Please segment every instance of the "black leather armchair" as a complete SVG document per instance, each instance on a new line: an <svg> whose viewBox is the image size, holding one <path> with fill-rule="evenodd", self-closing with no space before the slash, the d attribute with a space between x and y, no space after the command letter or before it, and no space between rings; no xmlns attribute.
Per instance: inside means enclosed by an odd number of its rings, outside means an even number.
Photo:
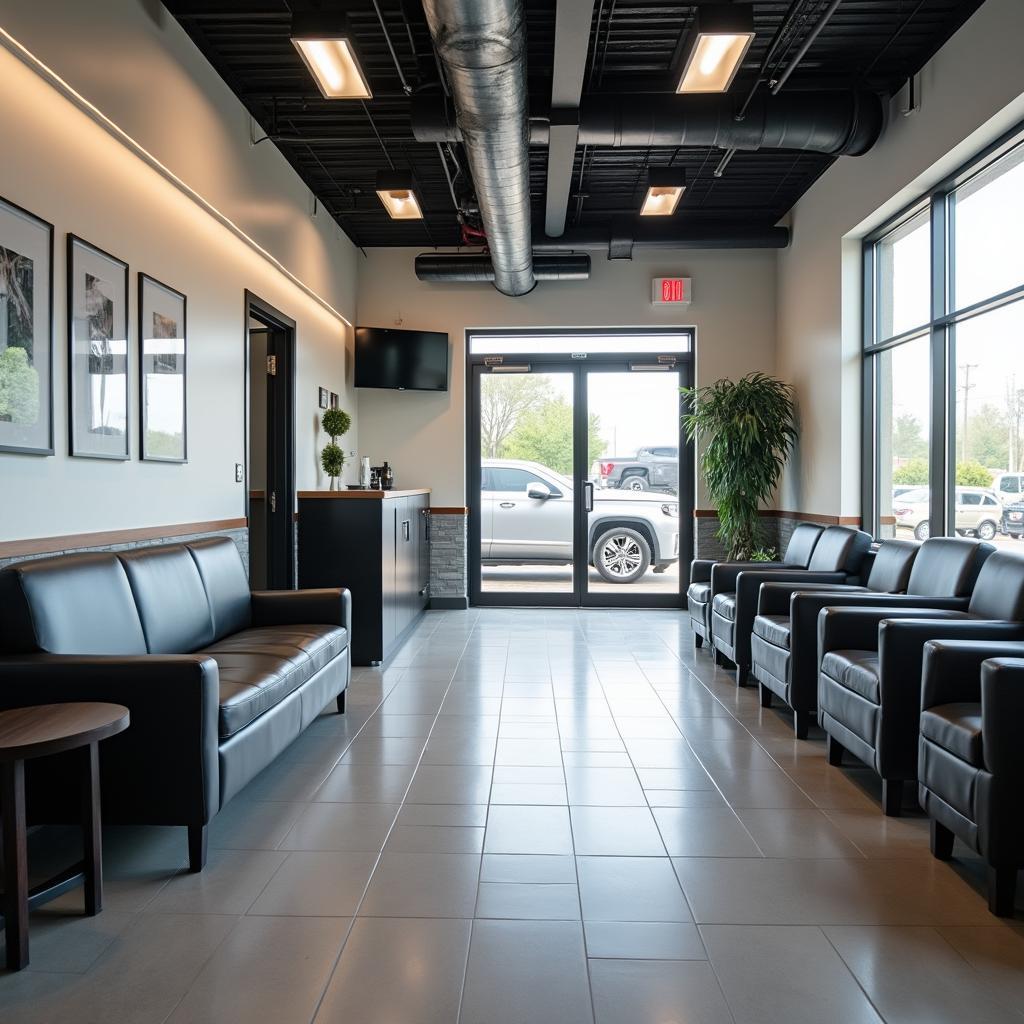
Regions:
<svg viewBox="0 0 1024 1024"><path fill-rule="evenodd" d="M882 777L885 814L899 815L905 782L916 779L920 719L922 663L925 643L933 639L1024 640L1024 558L1010 552L996 552L987 558L981 568L967 611L901 608L826 608L819 614L819 719L828 736L830 764L839 764L846 750L873 768Z"/></svg>
<svg viewBox="0 0 1024 1024"><path fill-rule="evenodd" d="M795 527L782 560L771 562L735 562L695 559L691 564L689 585L687 591L687 604L691 626L695 635L695 646L699 649L705 640L710 643L710 609L712 600L716 593L723 590L734 592L736 575L744 569L759 568L763 570L771 568L806 568L824 528L813 524L803 523ZM713 571L716 567L719 571L713 582Z"/></svg>
<svg viewBox="0 0 1024 1024"><path fill-rule="evenodd" d="M751 638L751 672L758 682L762 706L771 707L773 695L777 695L792 708L796 738L805 739L817 706L817 615L821 608L836 601L849 603L901 593L906 590L920 545L910 541L889 540L882 542L874 556L866 585L814 584L795 582L766 582L761 585Z"/></svg>
<svg viewBox="0 0 1024 1024"><path fill-rule="evenodd" d="M766 570L745 568L734 574L734 592L728 594L725 587L712 586L717 591L711 602L711 641L717 652L735 664L737 686L745 686L751 662L751 636L758 607L759 592L762 584L769 581L833 584L859 583L861 569L872 542L870 534L847 527L836 526L825 529L816 544L806 569L773 568ZM716 566L712 572L713 583L717 578L720 567Z"/></svg>
<svg viewBox="0 0 1024 1024"><path fill-rule="evenodd" d="M351 604L348 590L250 592L238 550L228 538L109 553L83 553L22 563L0 571L0 707L4 709L53 702L93 700L121 703L131 710L131 728L102 744L100 755L104 820L114 823L188 826L191 868L199 871L205 862L207 826L220 808L300 734L332 699L343 712L350 671ZM28 813L35 823L77 821L74 788L67 787L68 758L60 755L29 762L26 771Z"/></svg>
<svg viewBox="0 0 1024 1024"><path fill-rule="evenodd" d="M1020 801L1024 785L1024 747L1020 740L1020 725L1024 720L1024 642L933 641L924 645L918 762L919 802L931 819L931 850L937 859L950 859L956 836L986 859L988 867L988 894L990 911L998 916L1013 916L1018 872L1024 865L1024 810Z"/></svg>

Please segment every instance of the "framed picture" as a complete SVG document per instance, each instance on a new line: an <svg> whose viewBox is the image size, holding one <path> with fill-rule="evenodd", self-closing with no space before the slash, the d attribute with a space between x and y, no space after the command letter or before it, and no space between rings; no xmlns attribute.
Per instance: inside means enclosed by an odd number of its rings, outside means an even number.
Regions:
<svg viewBox="0 0 1024 1024"><path fill-rule="evenodd" d="M318 393L319 408L324 409L328 409L328 400L329 396L328 389L319 386Z"/></svg>
<svg viewBox="0 0 1024 1024"><path fill-rule="evenodd" d="M339 407L339 394L332 392L330 394L330 408L335 409Z"/></svg>
<svg viewBox="0 0 1024 1024"><path fill-rule="evenodd" d="M53 226L14 204L0 198L0 451L41 455L53 455Z"/></svg>
<svg viewBox="0 0 1024 1024"><path fill-rule="evenodd" d="M140 402L140 456L142 460L180 463L187 462L187 353L186 296L145 274L140 273L138 294Z"/></svg>
<svg viewBox="0 0 1024 1024"><path fill-rule="evenodd" d="M68 240L69 441L71 456L127 460L129 456L128 405L129 401L128 330L128 264L69 233Z"/></svg>

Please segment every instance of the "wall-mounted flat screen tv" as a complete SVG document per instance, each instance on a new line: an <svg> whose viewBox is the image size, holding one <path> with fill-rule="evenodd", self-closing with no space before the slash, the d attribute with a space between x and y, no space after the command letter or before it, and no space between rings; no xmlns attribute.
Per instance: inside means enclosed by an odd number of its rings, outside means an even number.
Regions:
<svg viewBox="0 0 1024 1024"><path fill-rule="evenodd" d="M357 327L355 331L355 364L354 383L357 388L435 391L448 391L448 361L449 339L447 333L381 328Z"/></svg>

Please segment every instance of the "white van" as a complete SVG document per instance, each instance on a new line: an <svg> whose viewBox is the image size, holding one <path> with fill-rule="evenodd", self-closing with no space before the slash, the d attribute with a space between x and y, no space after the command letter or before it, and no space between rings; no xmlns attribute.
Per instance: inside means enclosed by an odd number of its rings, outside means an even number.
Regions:
<svg viewBox="0 0 1024 1024"><path fill-rule="evenodd" d="M995 475L991 486L1004 505L1018 502L1024 499L1024 472L1008 472L1006 473L999 473Z"/></svg>

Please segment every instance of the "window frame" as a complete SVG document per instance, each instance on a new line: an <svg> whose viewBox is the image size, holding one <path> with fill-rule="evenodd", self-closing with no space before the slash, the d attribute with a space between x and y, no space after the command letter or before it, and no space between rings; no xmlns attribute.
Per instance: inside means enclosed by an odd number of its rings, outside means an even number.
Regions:
<svg viewBox="0 0 1024 1024"><path fill-rule="evenodd" d="M881 466L876 456L882 412L878 399L878 371L881 354L927 335L930 342L930 415L927 423L930 503L929 526L932 537L954 534L956 374L949 369L956 366L956 327L960 323L1024 299L1024 283L957 309L953 307L955 263L955 217L950 216L955 192L1018 148L1024 148L1024 123L1020 124L960 167L924 195L917 198L864 238L862 248L862 467L861 494L862 522L876 537L881 536ZM931 230L930 320L891 337L879 338L878 243L924 211L928 210Z"/></svg>

